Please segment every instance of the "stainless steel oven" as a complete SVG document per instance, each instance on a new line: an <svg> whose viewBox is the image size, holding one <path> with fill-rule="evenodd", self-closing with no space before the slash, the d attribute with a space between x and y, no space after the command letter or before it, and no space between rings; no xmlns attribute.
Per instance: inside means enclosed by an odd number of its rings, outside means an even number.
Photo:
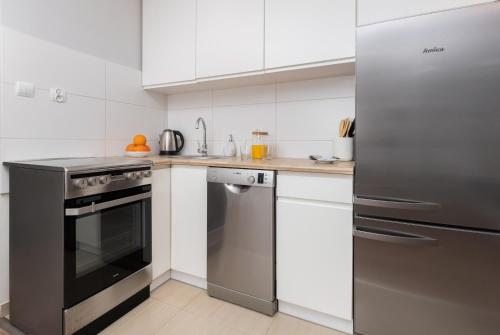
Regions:
<svg viewBox="0 0 500 335"><path fill-rule="evenodd" d="M8 163L10 169L11 207L10 215L11 238L11 322L27 334L95 334L148 297L151 280L151 189L152 163L148 161L105 158L67 159Z"/></svg>
<svg viewBox="0 0 500 335"><path fill-rule="evenodd" d="M68 308L106 288L150 264L151 260L151 184L132 188L65 200L64 262L65 274L64 273L65 308Z"/></svg>

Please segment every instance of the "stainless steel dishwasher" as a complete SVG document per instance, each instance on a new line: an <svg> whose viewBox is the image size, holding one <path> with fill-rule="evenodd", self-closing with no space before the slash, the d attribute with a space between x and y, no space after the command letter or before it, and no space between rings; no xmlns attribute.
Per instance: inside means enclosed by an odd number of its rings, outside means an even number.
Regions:
<svg viewBox="0 0 500 335"><path fill-rule="evenodd" d="M275 278L275 171L220 168L209 168L207 174L208 190L207 249L207 267L208 295L234 303L268 315L273 315L277 309Z"/></svg>

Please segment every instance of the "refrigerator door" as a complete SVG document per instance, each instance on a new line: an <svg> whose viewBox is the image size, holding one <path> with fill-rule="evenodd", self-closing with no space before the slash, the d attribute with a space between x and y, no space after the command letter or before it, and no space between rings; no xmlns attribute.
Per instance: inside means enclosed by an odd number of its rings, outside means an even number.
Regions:
<svg viewBox="0 0 500 335"><path fill-rule="evenodd" d="M371 335L445 335L497 334L500 327L500 292L497 288L500 278L500 258L498 254L500 247L500 234L477 232L459 229L454 229L356 217L354 231L354 326L356 334Z"/></svg>
<svg viewBox="0 0 500 335"><path fill-rule="evenodd" d="M369 215L443 224L500 230L500 54L500 2L477 6L367 26L358 29L357 53L357 78L355 212Z"/></svg>

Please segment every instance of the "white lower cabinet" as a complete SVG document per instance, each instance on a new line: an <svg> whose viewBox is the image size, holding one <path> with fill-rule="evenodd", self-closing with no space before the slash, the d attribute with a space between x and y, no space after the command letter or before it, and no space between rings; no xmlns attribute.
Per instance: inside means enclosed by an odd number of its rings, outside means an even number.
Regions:
<svg viewBox="0 0 500 335"><path fill-rule="evenodd" d="M207 167L185 166L175 166L171 169L172 223L172 269L186 275L195 277L201 279L206 279L207 267L206 263L207 255L207 186L206 177Z"/></svg>
<svg viewBox="0 0 500 335"><path fill-rule="evenodd" d="M277 227L277 296L281 306L287 306L286 312L345 332L352 332L352 261L353 256L352 221L352 176L342 176L286 173L278 176ZM338 199L339 202L322 200L329 193L332 199ZM335 197L335 192L346 193ZM295 306L290 313L289 306Z"/></svg>
<svg viewBox="0 0 500 335"><path fill-rule="evenodd" d="M171 266L170 247L171 235L170 214L170 168L153 170L152 181L152 260L153 280L168 272Z"/></svg>

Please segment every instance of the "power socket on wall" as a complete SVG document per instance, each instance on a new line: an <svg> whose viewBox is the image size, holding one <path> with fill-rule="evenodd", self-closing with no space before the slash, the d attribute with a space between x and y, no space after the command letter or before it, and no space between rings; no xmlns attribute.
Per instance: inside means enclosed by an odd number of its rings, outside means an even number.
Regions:
<svg viewBox="0 0 500 335"><path fill-rule="evenodd" d="M66 102L66 92L64 89L60 88L51 88L50 91L51 100L58 103L62 103Z"/></svg>

